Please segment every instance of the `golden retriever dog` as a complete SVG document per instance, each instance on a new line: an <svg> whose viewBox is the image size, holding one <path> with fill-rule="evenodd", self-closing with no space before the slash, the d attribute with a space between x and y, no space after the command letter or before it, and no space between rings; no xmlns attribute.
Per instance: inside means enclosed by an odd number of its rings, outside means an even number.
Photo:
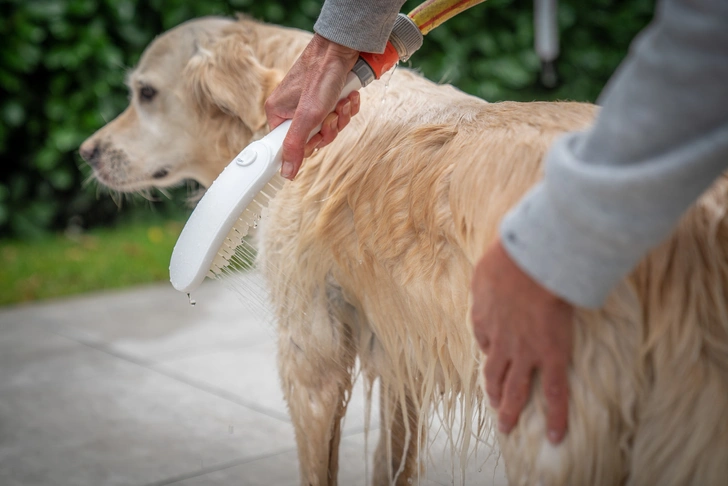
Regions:
<svg viewBox="0 0 728 486"><path fill-rule="evenodd" d="M381 436L375 451L373 481L375 485L416 483L428 444L427 432L433 410L440 410L444 429L464 462L470 446L487 435L486 407L480 379L483 361L469 325L469 284L474 264L497 235L497 224L507 210L541 177L542 159L552 140L564 132L586 128L597 112L593 105L576 103L488 103L400 67L386 84L380 80L362 90L361 111L333 143L307 159L297 179L285 185L273 201L259 241L259 264L269 287L277 317L280 379L295 429L302 485L336 484L341 426L354 380L359 375L380 385ZM576 310L567 435L562 444L553 447L546 439L543 393L537 383L513 433L498 438L511 485L716 485L728 482L728 181L721 179L689 210L669 240L648 254L598 311ZM167 186L191 177L207 187L235 155L251 141L267 133L263 102L310 39L310 34L241 18L237 21L209 18L187 22L153 41L130 76L131 106L82 145L81 152L102 184L121 191Z"/></svg>

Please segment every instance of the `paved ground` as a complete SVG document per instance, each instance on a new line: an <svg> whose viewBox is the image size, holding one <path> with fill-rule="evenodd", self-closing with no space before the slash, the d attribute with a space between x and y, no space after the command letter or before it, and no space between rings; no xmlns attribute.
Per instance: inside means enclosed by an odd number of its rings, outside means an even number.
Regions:
<svg viewBox="0 0 728 486"><path fill-rule="evenodd" d="M262 312L244 306L236 294L215 283L207 283L194 297L198 305L192 306L167 284L12 308L0 308L0 486L42 486L171 485L187 486L248 485L298 485L297 461L292 429L278 385L275 363L274 331ZM364 407L360 388L355 395L345 424L339 485L365 485ZM465 484L504 485L502 462L496 466L496 457L472 459ZM452 484L449 453L440 454L435 446L434 461L421 485ZM378 435L376 424L369 437L370 451Z"/></svg>

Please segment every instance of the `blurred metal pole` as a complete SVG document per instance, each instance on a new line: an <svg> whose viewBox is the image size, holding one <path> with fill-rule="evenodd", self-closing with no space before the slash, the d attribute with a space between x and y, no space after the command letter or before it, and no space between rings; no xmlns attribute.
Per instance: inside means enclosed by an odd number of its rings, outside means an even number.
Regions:
<svg viewBox="0 0 728 486"><path fill-rule="evenodd" d="M559 39L557 13L558 9L558 0L534 0L534 25L535 49L541 61L541 81L543 85L549 88L555 87L558 81L558 78L555 66L555 62L559 55Z"/></svg>

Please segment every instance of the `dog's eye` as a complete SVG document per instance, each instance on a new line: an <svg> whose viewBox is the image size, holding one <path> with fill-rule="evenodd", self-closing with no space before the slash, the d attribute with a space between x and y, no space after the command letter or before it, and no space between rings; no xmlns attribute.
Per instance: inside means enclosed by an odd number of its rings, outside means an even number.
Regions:
<svg viewBox="0 0 728 486"><path fill-rule="evenodd" d="M156 96L157 92L153 87L146 85L141 87L139 94L140 100L146 102L150 101Z"/></svg>

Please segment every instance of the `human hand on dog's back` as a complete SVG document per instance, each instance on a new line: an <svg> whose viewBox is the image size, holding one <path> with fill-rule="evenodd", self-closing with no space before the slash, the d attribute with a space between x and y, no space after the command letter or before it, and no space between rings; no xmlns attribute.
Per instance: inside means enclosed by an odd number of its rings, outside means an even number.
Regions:
<svg viewBox="0 0 728 486"><path fill-rule="evenodd" d="M359 92L354 92L337 103L340 94L344 87L347 75L352 69L358 58L359 52L355 50L328 40L316 33L313 38L281 83L273 92L266 102L265 108L271 130L286 120L292 119L292 123L283 145L283 163L281 175L291 180L296 176L304 157L308 157L316 149L328 145L359 111ZM320 124L322 129L307 142L308 136Z"/></svg>
<svg viewBox="0 0 728 486"><path fill-rule="evenodd" d="M547 404L546 421L548 439L553 443L559 443L566 433L568 413L568 378L567 373L572 351L572 322L573 306L555 295L535 281L520 269L505 250L499 240L488 249L475 268L472 284L473 305L471 315L476 340L487 356L484 370L486 389L492 407L498 409L498 426L501 433L508 434L517 423L519 415L530 398L533 373L538 370Z"/></svg>

